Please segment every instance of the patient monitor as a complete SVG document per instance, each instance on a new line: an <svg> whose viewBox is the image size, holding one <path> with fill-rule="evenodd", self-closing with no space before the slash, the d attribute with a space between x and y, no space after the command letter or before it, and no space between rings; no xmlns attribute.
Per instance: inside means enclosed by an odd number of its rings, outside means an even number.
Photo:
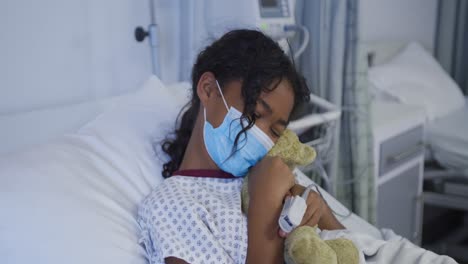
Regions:
<svg viewBox="0 0 468 264"><path fill-rule="evenodd" d="M238 0L234 1L228 0L207 0L206 5L203 6L205 14L204 20L206 29L211 37L218 37L223 34L229 29L240 28L255 28L260 30L275 40L279 40L293 37L298 28L295 19L295 0Z"/></svg>
<svg viewBox="0 0 468 264"><path fill-rule="evenodd" d="M258 5L255 7L258 8L257 16L256 20L256 24L258 28L271 37L276 40L287 38L294 36L296 25L294 15L294 0L258 0Z"/></svg>

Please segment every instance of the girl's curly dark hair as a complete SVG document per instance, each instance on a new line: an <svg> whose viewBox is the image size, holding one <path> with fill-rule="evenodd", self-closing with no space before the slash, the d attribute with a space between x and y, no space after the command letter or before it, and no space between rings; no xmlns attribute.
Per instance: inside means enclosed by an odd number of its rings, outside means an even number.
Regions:
<svg viewBox="0 0 468 264"><path fill-rule="evenodd" d="M241 118L247 119L248 123L236 137L235 143L236 147L241 135L254 125L255 121L254 113L257 101L261 92L268 92L275 88L284 79L288 80L294 89L294 101L293 114L301 103L309 101L309 90L302 75L297 72L293 63L276 42L259 31L241 29L243 30L234 30L227 33L200 52L192 69L192 94L191 99L180 112L176 122L179 126L172 135L166 138L162 143L162 149L171 159L164 164L162 173L165 178L170 177L180 166L196 120L200 105L200 101L197 95L197 85L202 74L206 72L212 72L222 88L228 83L235 80L242 81L241 91L245 106Z"/></svg>

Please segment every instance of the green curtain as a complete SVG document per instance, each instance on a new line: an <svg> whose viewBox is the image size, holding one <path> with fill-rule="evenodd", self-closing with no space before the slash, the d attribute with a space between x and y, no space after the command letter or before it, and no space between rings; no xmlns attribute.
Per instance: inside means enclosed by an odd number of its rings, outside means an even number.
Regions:
<svg viewBox="0 0 468 264"><path fill-rule="evenodd" d="M370 222L375 224L376 216L376 195L374 185L375 180L374 175L373 153L370 106L370 98L367 83L367 61L360 38L360 31L358 18L359 12L359 0L297 0L297 20L309 29L311 42L299 62L300 68L314 93L342 107L342 118L336 127L333 148L335 157L327 169L332 182L332 193L346 206L354 212Z"/></svg>
<svg viewBox="0 0 468 264"><path fill-rule="evenodd" d="M336 186L337 190L336 194L338 199L351 208L356 213L372 223L376 223L376 199L374 169L373 152L373 138L371 124L371 102L367 80L367 60L359 34L358 11L358 0L352 1L347 1L347 23L345 56L344 58L345 62L343 86L342 106L344 110L341 122L340 141L338 160L338 165Z"/></svg>

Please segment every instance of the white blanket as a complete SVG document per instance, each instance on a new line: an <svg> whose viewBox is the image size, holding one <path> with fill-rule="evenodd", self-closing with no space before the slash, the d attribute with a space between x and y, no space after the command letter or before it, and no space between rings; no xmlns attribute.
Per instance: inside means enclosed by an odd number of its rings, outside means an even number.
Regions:
<svg viewBox="0 0 468 264"><path fill-rule="evenodd" d="M320 232L320 237L325 240L343 237L352 240L360 251L360 264L395 263L399 263L410 264L414 263L423 264L427 263L436 264L451 264L456 263L453 259L447 256L441 256L417 246L406 239L396 234L392 231L388 229L379 230L355 214L351 214L345 218L337 216L340 221L348 230L341 230L329 231L325 230ZM347 215L349 211L340 203L336 199L319 187L324 198L332 209L340 214ZM300 171L295 170L296 179L298 183L307 186L313 182Z"/></svg>
<svg viewBox="0 0 468 264"><path fill-rule="evenodd" d="M356 246L360 251L360 264L396 263L415 264L453 264L457 263L450 257L436 254L432 252L419 247L415 245L406 239L393 233L392 230L382 229L383 239L378 239L363 233L359 233L346 230L339 230L329 231L325 230L320 233L320 237L325 240L333 239L342 237L352 240Z"/></svg>
<svg viewBox="0 0 468 264"><path fill-rule="evenodd" d="M464 107L444 117L436 120L428 125L427 136L433 156L437 161L445 167L455 170L468 172L468 116L468 97Z"/></svg>

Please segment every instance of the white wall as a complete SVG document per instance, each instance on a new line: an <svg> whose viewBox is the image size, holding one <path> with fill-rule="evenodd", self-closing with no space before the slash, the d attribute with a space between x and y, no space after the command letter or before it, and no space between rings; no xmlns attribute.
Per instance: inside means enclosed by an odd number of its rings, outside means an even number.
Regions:
<svg viewBox="0 0 468 264"><path fill-rule="evenodd" d="M180 50L180 64L178 68L180 80L190 80L191 69L195 59L199 52L206 46L225 33L226 31L238 28L255 28L255 7L257 4L256 0L189 0L175 0L182 2L180 10L180 41L181 45Z"/></svg>
<svg viewBox="0 0 468 264"><path fill-rule="evenodd" d="M361 0L360 4L361 12L360 16L362 29L362 37L365 42L387 40L399 40L404 41L417 40L432 51L434 48L434 39L436 26L437 10L437 0Z"/></svg>
<svg viewBox="0 0 468 264"><path fill-rule="evenodd" d="M138 25L145 25L149 23L148 1L121 0L117 1L109 0L74 0L5 0L0 2L0 115L25 112L33 110L97 99L124 92L136 87L146 79L151 71L148 45L135 42L133 35L134 28Z"/></svg>
<svg viewBox="0 0 468 264"><path fill-rule="evenodd" d="M138 88L151 74L150 48L146 39L144 43L138 43L134 38L134 30L136 26L146 26L150 23L149 0L41 0L2 0L0 7L0 154L45 142L64 134L75 131L101 111L95 101ZM159 32L161 53L162 79L170 84L179 78L179 41L180 2L186 0L157 0L155 9Z"/></svg>
<svg viewBox="0 0 468 264"><path fill-rule="evenodd" d="M65 133L74 131L94 116L98 110L93 108L93 102L111 96L120 94L138 87L151 75L150 49L147 40L143 43L136 42L133 34L136 26L147 26L150 22L149 0L41 0L2 0L0 7L0 153L47 141ZM158 25L161 78L166 84L189 79L194 58L202 48L226 29L252 24L252 15L247 12L256 3L249 0L155 0L156 21Z"/></svg>
<svg viewBox="0 0 468 264"><path fill-rule="evenodd" d="M138 25L147 26L149 22L148 0L96 0L2 0L0 6L0 115L25 112L32 110L97 99L120 93L135 88L144 81L151 72L150 56L148 43L137 43L133 37L133 30ZM218 24L220 20L213 17L246 22L245 14L239 11L251 4L250 0L238 0L235 5L229 0L212 0L208 1L186 0L156 0L156 18L159 25L162 79L168 83L189 78L194 57L202 47L211 41L212 36L207 34L206 27ZM361 18L364 40L395 39L415 39L432 48L435 28L437 0L361 0ZM230 3L227 13L220 13L218 6L223 6ZM206 17L211 17L207 23Z"/></svg>

